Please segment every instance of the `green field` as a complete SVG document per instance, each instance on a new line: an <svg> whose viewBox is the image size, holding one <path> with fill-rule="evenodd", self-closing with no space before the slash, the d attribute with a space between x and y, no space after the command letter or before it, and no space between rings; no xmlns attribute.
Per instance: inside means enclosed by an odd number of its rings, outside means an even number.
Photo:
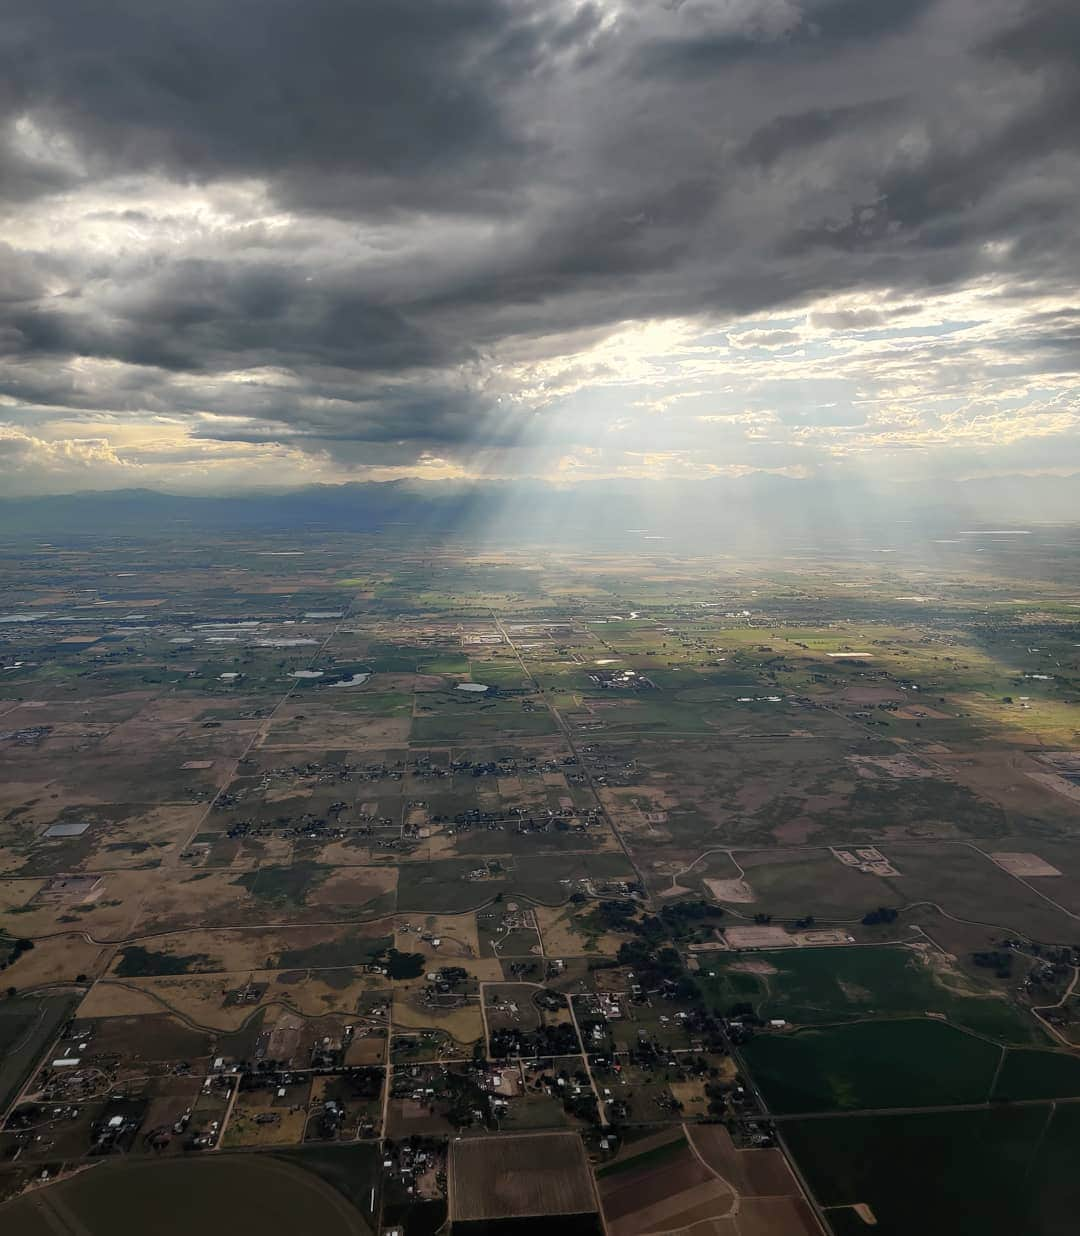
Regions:
<svg viewBox="0 0 1080 1236"><path fill-rule="evenodd" d="M1080 1096L1080 1056L1049 1050L1012 1050L1007 1053L996 1084L993 1097L998 1100L1069 1098Z"/></svg>
<svg viewBox="0 0 1080 1236"><path fill-rule="evenodd" d="M1080 1180L1074 1168L1080 1148L1080 1106L1054 1108L1048 1104L1028 1108L883 1117L866 1116L785 1123L782 1136L819 1202L827 1208L869 1204L878 1223L870 1228L849 1209L827 1209L826 1214L836 1236L912 1236L1073 1236L1080 1207Z"/></svg>
<svg viewBox="0 0 1080 1236"><path fill-rule="evenodd" d="M298 1232L319 1232L329 1236L370 1236L373 1226L337 1186L326 1183L326 1170L305 1171L293 1165L304 1160L299 1154L286 1158L229 1154L211 1158L103 1164L52 1186L50 1190L21 1197L0 1208L0 1229L13 1234L38 1231L45 1216L45 1231L77 1230L84 1236L126 1236L151 1232L158 1236L188 1236L195 1230L206 1236L223 1236L236 1230L257 1231L267 1236L294 1236ZM74 1216L77 1227L71 1228L67 1216Z"/></svg>
<svg viewBox="0 0 1080 1236"><path fill-rule="evenodd" d="M743 1058L772 1111L780 1113L928 1106L985 1102L1003 1049L938 1021L927 1019L868 1022L779 1034L760 1034L742 1049Z"/></svg>
<svg viewBox="0 0 1080 1236"><path fill-rule="evenodd" d="M796 1025L814 1025L870 1016L939 1014L958 1025L1007 1044L1045 1043L1045 1037L1035 1021L992 988L937 962L939 957L904 946L772 950L760 960L775 968L776 974L750 974L727 967L716 972L718 978L705 981L720 1012L728 1002L752 1000L760 1017L784 1019Z"/></svg>

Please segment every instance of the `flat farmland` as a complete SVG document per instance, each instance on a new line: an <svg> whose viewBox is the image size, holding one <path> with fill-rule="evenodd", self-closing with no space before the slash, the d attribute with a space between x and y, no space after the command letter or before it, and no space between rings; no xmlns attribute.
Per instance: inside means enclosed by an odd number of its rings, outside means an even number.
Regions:
<svg viewBox="0 0 1080 1236"><path fill-rule="evenodd" d="M382 978L347 967L310 970L254 971L131 978L105 978L95 985L80 1006L80 1017L131 1016L148 1010L173 1012L197 1025L223 1031L236 1030L250 1020L255 1010L277 1006L288 1008L307 1018L337 1013L343 1017L355 1016L362 997L382 987Z"/></svg>
<svg viewBox="0 0 1080 1236"><path fill-rule="evenodd" d="M432 912L450 914L484 906L501 895L505 898L513 895L552 906L568 901L576 885L585 880L634 880L634 871L621 851L612 853L557 854L519 859L503 856L479 878L469 878L481 869L477 861L459 860L407 863L400 868L397 892L397 908L400 913Z"/></svg>
<svg viewBox="0 0 1080 1236"><path fill-rule="evenodd" d="M783 1139L838 1236L871 1232L885 1236L909 1236L914 1232L945 1236L972 1233L988 1236L1069 1236L1076 1231L1076 1215L1080 1206L1080 1185L1074 1165L1080 1148L1080 1107L1047 1105L971 1112L831 1118L783 1124ZM876 1222L869 1228L852 1208L857 1204L868 1206Z"/></svg>
<svg viewBox="0 0 1080 1236"><path fill-rule="evenodd" d="M707 1167L718 1174L737 1194L738 1204L730 1220L733 1236L819 1236L820 1228L794 1177L783 1152L776 1148L736 1149L726 1128L718 1124L685 1125L688 1140Z"/></svg>
<svg viewBox="0 0 1080 1236"><path fill-rule="evenodd" d="M73 997L62 995L8 998L0 1004L0 1108L5 1110L33 1069L38 1059L52 1041L66 1017L70 1016L74 1005Z"/></svg>
<svg viewBox="0 0 1080 1236"><path fill-rule="evenodd" d="M742 1049L743 1058L771 1110L784 1113L978 1103L988 1099L1003 1048L938 1021L921 1019L857 1022L853 1024L785 1033L759 1034Z"/></svg>
<svg viewBox="0 0 1080 1236"><path fill-rule="evenodd" d="M597 1203L582 1142L578 1134L560 1132L534 1135L513 1135L493 1140L481 1138L458 1138L451 1143L448 1180L451 1221L488 1220L545 1215L572 1215L596 1211Z"/></svg>
<svg viewBox="0 0 1080 1236"><path fill-rule="evenodd" d="M726 1220L738 1210L735 1191L691 1147L682 1129L675 1129L630 1145L615 1162L600 1169L597 1176L606 1228L614 1236L642 1236L646 1233L684 1228Z"/></svg>
<svg viewBox="0 0 1080 1236"><path fill-rule="evenodd" d="M284 1160L262 1156L230 1155L207 1159L110 1163L0 1207L0 1224L7 1232L34 1231L33 1224L43 1217L49 1231L72 1230L92 1236L121 1236L152 1231L158 1236L189 1236L193 1228L209 1232L222 1231L231 1214L270 1236L291 1236L300 1231L319 1231L331 1236L370 1236L372 1228L356 1206L320 1177Z"/></svg>
<svg viewBox="0 0 1080 1236"><path fill-rule="evenodd" d="M0 701L0 961L15 992L4 1039L33 1045L39 986L72 984L83 1004L70 1035L100 1089L70 1117L58 1097L76 1073L52 1069L43 1138L23 1146L15 1169L35 1175L52 1159L91 1160L95 1123L113 1102L148 1113L126 1148L70 1182L105 1177L120 1205L18 1210L21 1222L124 1234L129 1192L141 1230L162 1231L142 1194L179 1195L125 1175L192 1108L191 1124L161 1151L162 1164L229 1163L232 1189L213 1185L210 1217L192 1184L187 1227L338 1230L315 1193L304 1211L265 1188L241 1165L318 1146L366 1227L429 1236L442 1223L482 1236L606 1230L612 1235L810 1236L815 1222L779 1148L752 1149L760 1096L824 1175L815 1180L836 1232L879 1230L973 1232L1058 1233L1080 1065L1030 1013L1062 997L1077 961L1074 882L1080 881L1080 846L1070 839L1080 761L1064 728L1080 685L1079 566L1057 583L994 575L1001 558L944 548L916 567L912 554L751 562L638 543L611 553L406 544L402 530L339 537L293 530L275 537L150 546L130 537L91 547L41 545L3 560L19 581L4 609L17 618L49 609L42 621L1 623L5 698ZM866 1119L910 1104L948 1109L959 1123ZM573 999L588 1060L556 999L535 1005L538 987ZM602 1149L593 1085L599 1088L619 1138ZM219 1055L241 1083L204 1082ZM1076 992L1054 1014L1074 1032ZM887 861L837 856L873 844ZM484 1060L484 1013L499 1057Z"/></svg>
<svg viewBox="0 0 1080 1236"><path fill-rule="evenodd" d="M780 849L770 851L736 852L736 858L745 873L744 877L752 893L751 912L766 912L776 918L799 918L812 914L819 920L856 921L876 906L896 904L897 892L878 876L866 873L841 863L828 849ZM742 899L728 904L741 910Z"/></svg>
<svg viewBox="0 0 1080 1236"><path fill-rule="evenodd" d="M717 972L717 984L702 979L706 992L716 986L722 1002L746 998L738 989L751 992L759 1015L801 1025L825 1024L855 1018L932 1014L1007 1044L1044 1043L1047 1038L1030 1012L1015 1006L1000 988L962 973L948 957L928 946L889 945L777 950L733 960L710 959L709 968Z"/></svg>
<svg viewBox="0 0 1080 1236"><path fill-rule="evenodd" d="M996 1082L993 1095L995 1100L1059 1099L1080 1096L1080 1055L1054 1050L1010 1050L1006 1056Z"/></svg>
<svg viewBox="0 0 1080 1236"><path fill-rule="evenodd" d="M894 891L888 904L934 903L956 918L989 924L1020 933L1045 943L1070 943L1076 935L1076 923L1069 914L1057 908L1046 899L1053 898L1053 880L1039 881L1037 889L1009 875L982 853L965 845L921 845L897 844L888 850L889 856L902 873L901 877L886 880Z"/></svg>

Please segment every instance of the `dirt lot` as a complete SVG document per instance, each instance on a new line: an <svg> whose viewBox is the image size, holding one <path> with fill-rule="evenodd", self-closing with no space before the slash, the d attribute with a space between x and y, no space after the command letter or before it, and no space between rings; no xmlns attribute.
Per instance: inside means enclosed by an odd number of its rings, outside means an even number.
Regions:
<svg viewBox="0 0 1080 1236"><path fill-rule="evenodd" d="M726 928L725 937L730 948L735 949L791 947L792 937L782 926L739 926Z"/></svg>
<svg viewBox="0 0 1080 1236"><path fill-rule="evenodd" d="M991 852L990 856L992 860L1010 874L1023 878L1061 876L1062 872L1035 854L1027 852Z"/></svg>
<svg viewBox="0 0 1080 1236"><path fill-rule="evenodd" d="M448 1175L448 1191L451 1219L455 1222L544 1215L582 1214L596 1210L596 1201L583 1145L577 1133L556 1133L502 1137L498 1139L462 1138L451 1142Z"/></svg>
<svg viewBox="0 0 1080 1236"><path fill-rule="evenodd" d="M717 879L705 878L704 883L714 897L719 901L731 903L746 903L753 902L755 898L754 892L746 881L741 879Z"/></svg>

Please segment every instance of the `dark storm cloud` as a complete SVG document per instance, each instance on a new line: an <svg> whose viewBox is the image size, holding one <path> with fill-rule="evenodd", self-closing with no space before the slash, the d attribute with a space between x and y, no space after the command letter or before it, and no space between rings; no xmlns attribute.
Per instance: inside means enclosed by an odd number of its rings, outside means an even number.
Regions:
<svg viewBox="0 0 1080 1236"><path fill-rule="evenodd" d="M896 307L815 312L812 325L846 331L893 325L920 296L984 276L1025 282L1032 294L1066 287L1080 275L1073 192L1080 163L1080 9L1069 0L733 0L732 4L483 0L238 0L234 3L12 0L0 42L0 192L12 245L0 253L0 391L25 405L230 416L238 423L199 425L201 437L367 443L465 451L479 424L494 444L519 434L529 415L498 404L482 373L508 348L540 357L628 320L757 312L848 292L893 295ZM264 187L249 226L226 227L168 207L168 186L211 194L250 180ZM63 214L83 193L88 203L80 223L110 229L111 242L65 247ZM59 371L74 356L121 363L94 381ZM288 385L227 381L229 373L288 370ZM1065 355L1072 325L1046 325L1063 342L1042 352ZM58 221L44 242L32 225L55 209Z"/></svg>
<svg viewBox="0 0 1080 1236"><path fill-rule="evenodd" d="M418 329L397 308L371 300L343 274L332 287L313 288L288 267L188 260L171 264L116 291L101 294L90 304L80 297L68 304L20 306L8 319L8 328L17 332L26 351L34 353L79 354L174 370L200 371L274 365L343 365L362 370L402 369L460 360L431 333Z"/></svg>
<svg viewBox="0 0 1080 1236"><path fill-rule="evenodd" d="M506 0L405 0L360 5L324 0L235 0L227 5L205 0L176 4L162 0L86 5L64 0L17 0L5 9L5 37L0 43L0 74L5 78L4 109L10 115L29 113L71 135L93 169L162 170L183 177L258 175L280 176L291 197L303 201L306 185L318 196L321 177L356 176L354 188L399 206L427 197L443 178L467 188L461 167L500 169L504 177L523 153L520 138L508 129L498 95L509 79L537 71L547 39L559 39L559 22L535 19Z"/></svg>
<svg viewBox="0 0 1080 1236"><path fill-rule="evenodd" d="M1080 76L1080 11L1072 0L1043 0L1020 7L1020 16L986 40L982 49L988 54L1037 70L1057 66L1073 76Z"/></svg>
<svg viewBox="0 0 1080 1236"><path fill-rule="evenodd" d="M808 148L837 137L848 137L860 126L897 112L902 105L902 100L894 98L874 100L855 105L813 109L797 113L778 116L752 134L739 153L740 158L749 163L769 167L790 153L804 151Z"/></svg>
<svg viewBox="0 0 1080 1236"><path fill-rule="evenodd" d="M791 27L774 34L764 22L748 22L743 30L707 34L700 29L678 36L658 39L642 49L638 62L643 72L678 76L709 74L750 59L759 62L774 60L790 64L806 57L827 57L849 42L872 41L906 30L938 0L804 0Z"/></svg>

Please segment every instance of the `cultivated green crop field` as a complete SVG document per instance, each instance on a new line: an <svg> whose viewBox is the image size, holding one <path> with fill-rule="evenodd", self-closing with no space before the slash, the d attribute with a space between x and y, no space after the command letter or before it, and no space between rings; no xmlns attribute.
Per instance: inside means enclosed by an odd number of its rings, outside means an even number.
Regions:
<svg viewBox="0 0 1080 1236"><path fill-rule="evenodd" d="M1080 1177L1074 1167L1080 1148L1080 1106L1052 1108L1049 1104L1029 1108L895 1116L865 1116L786 1123L782 1134L838 1236L912 1236L1073 1236L1080 1207ZM877 1225L869 1228L849 1207L859 1202L870 1207Z"/></svg>
<svg viewBox="0 0 1080 1236"><path fill-rule="evenodd" d="M772 1111L781 1113L911 1107L975 1103L987 1100L1002 1052L1000 1047L935 1020L923 1019L860 1022L842 1026L757 1036L741 1053Z"/></svg>
<svg viewBox="0 0 1080 1236"><path fill-rule="evenodd" d="M1022 1044L1046 1042L1046 1036L1031 1015L1023 1013L989 982L980 983L939 962L936 952L899 945L876 947L830 947L771 951L757 963L775 969L775 974L742 973L730 963L718 977L729 991L743 991L737 998L753 1000L760 1016L767 1019L780 1018L797 1025L812 1025L872 1017L935 1015L1000 1042Z"/></svg>

